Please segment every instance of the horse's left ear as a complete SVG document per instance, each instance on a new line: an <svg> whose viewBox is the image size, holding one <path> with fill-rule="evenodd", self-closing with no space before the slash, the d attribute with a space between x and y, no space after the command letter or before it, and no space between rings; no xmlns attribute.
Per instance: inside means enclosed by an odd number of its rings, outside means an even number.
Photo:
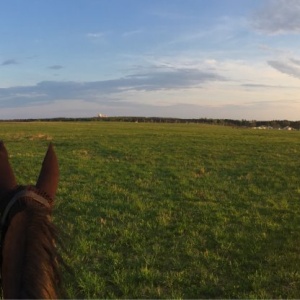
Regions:
<svg viewBox="0 0 300 300"><path fill-rule="evenodd" d="M0 141L0 194L4 194L9 191L13 189L17 186L17 184L14 173L9 162L9 159L7 151L4 145L3 141Z"/></svg>
<svg viewBox="0 0 300 300"><path fill-rule="evenodd" d="M53 199L55 198L56 191L58 186L59 176L59 169L58 162L52 143L50 143L49 147L44 159L38 180L37 181L36 187L40 190L44 192Z"/></svg>

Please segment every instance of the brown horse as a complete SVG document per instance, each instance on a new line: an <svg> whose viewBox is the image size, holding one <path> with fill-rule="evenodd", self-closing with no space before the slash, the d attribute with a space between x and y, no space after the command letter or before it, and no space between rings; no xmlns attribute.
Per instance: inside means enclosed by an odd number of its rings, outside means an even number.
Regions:
<svg viewBox="0 0 300 300"><path fill-rule="evenodd" d="M0 202L1 224L1 270L2 290L4 298L55 298L59 297L58 292L60 284L60 279L58 269L58 263L59 257L56 250L56 232L51 220L51 215L54 199L58 185L59 173L57 158L52 145L50 144L42 166L41 171L35 186L18 186L12 169L8 159L8 154L3 142L0 142Z"/></svg>

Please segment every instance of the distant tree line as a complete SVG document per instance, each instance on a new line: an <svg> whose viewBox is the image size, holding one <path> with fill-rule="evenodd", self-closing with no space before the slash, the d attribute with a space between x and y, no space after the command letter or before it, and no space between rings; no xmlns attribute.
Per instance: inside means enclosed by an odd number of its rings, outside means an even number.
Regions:
<svg viewBox="0 0 300 300"><path fill-rule="evenodd" d="M300 129L300 121L279 120L265 121L247 120L221 119L205 118L191 119L171 118L149 117L108 117L106 118L96 118L96 120L107 122L113 121L118 122L135 122L158 123L198 123L214 125L230 126L239 127L259 127L263 126L267 127L271 127L275 129L279 128L283 128L289 126L295 129Z"/></svg>
<svg viewBox="0 0 300 300"><path fill-rule="evenodd" d="M259 127L263 126L267 127L271 127L275 129L283 128L288 126L298 130L300 130L300 121L279 120L263 121L249 120L241 119L243 120L225 119L201 118L186 119L178 118L149 117L131 117L122 116L118 117L106 117L102 118L98 117L88 118L56 118L34 119L24 119L4 120L0 120L0 122L8 121L21 122L45 122L49 121L54 122L72 122L76 121L81 122L97 121L102 122L117 122L154 123L188 123L218 125L226 126L243 127Z"/></svg>

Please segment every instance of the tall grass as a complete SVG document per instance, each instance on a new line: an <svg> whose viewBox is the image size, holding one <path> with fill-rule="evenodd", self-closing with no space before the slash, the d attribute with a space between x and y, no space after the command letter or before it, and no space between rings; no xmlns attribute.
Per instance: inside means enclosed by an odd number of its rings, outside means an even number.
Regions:
<svg viewBox="0 0 300 300"><path fill-rule="evenodd" d="M85 123L0 123L0 138L6 142L19 183L35 183L48 142L52 139L59 157L61 176L54 217L55 224L62 230L66 249L65 259L75 273L65 272L65 285L71 298L300 298L300 132L260 131L203 125L181 124L142 124L89 122Z"/></svg>

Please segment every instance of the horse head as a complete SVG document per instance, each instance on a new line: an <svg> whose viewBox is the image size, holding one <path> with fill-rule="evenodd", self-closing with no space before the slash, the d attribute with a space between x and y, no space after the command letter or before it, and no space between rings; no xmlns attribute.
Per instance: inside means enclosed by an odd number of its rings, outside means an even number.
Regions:
<svg viewBox="0 0 300 300"><path fill-rule="evenodd" d="M59 177L59 169L57 157L52 144L50 143L46 154L35 186L19 186L9 161L9 155L3 142L1 140L0 145L0 201L1 223L1 250L2 260L1 269L3 294L4 298L56 298L59 279L59 275L57 261L58 256L55 243L56 232L50 218L52 208L58 185Z"/></svg>

